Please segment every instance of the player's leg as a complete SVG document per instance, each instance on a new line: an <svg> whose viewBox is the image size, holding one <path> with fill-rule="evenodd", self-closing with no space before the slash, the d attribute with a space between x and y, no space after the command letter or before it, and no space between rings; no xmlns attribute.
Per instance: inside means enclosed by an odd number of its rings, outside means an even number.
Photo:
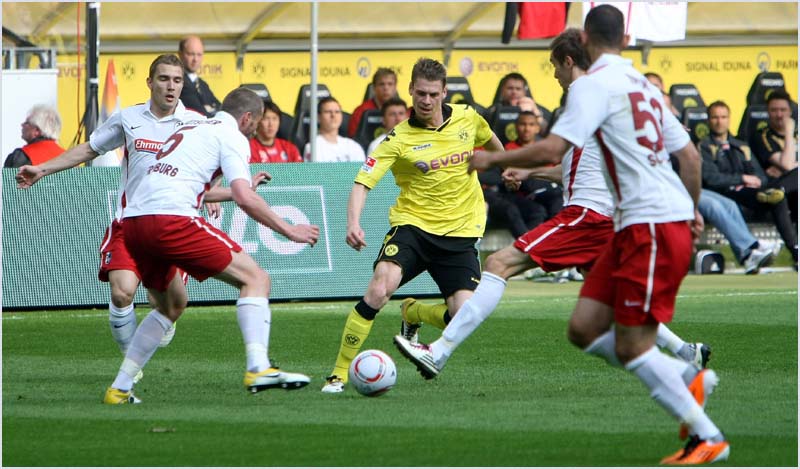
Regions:
<svg viewBox="0 0 800 469"><path fill-rule="evenodd" d="M369 334L376 315L389 300L400 285L403 278L403 272L399 264L388 261L378 261L364 296L349 313L344 326L335 365L321 392L334 393L342 392L347 381L349 365L358 353Z"/></svg>
<svg viewBox="0 0 800 469"><path fill-rule="evenodd" d="M140 280L134 271L119 269L108 272L108 277L111 293L111 300L109 304L109 325L112 336L124 355L129 346L137 327L137 321L133 301Z"/></svg>
<svg viewBox="0 0 800 469"><path fill-rule="evenodd" d="M659 324L657 332L656 343L660 348L667 349L674 355L684 361L692 364L700 368L705 368L711 356L711 348L706 344L698 342L696 343L687 343L664 324Z"/></svg>

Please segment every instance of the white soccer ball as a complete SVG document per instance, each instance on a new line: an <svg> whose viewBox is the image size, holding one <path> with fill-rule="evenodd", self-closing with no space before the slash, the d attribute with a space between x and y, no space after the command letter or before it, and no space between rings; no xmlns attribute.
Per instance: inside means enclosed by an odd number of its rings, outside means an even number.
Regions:
<svg viewBox="0 0 800 469"><path fill-rule="evenodd" d="M349 378L349 382L360 394L371 397L382 395L391 389L396 382L396 367L394 362L387 354L379 350L366 350L357 355L350 365L348 374Z"/></svg>

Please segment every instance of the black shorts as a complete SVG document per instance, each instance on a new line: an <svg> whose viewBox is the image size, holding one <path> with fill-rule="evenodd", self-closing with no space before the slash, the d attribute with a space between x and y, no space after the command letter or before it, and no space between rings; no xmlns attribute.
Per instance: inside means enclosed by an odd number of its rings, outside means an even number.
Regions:
<svg viewBox="0 0 800 469"><path fill-rule="evenodd" d="M386 236L374 266L379 262L384 261L392 262L400 266L402 270L401 286L413 279L422 272L427 270L445 298L460 290L474 291L480 280L480 263L476 246L479 238L473 238L442 236L431 234L411 225L402 225L390 229Z"/></svg>

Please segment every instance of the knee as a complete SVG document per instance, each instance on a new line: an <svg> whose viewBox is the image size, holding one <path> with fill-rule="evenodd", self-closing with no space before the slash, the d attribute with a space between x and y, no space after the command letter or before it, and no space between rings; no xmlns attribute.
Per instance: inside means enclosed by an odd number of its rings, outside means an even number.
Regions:
<svg viewBox="0 0 800 469"><path fill-rule="evenodd" d="M568 340L574 345L580 349L584 349L594 342L601 334L597 329L585 321L582 321L572 317L569 322L568 326L567 335Z"/></svg>
<svg viewBox="0 0 800 469"><path fill-rule="evenodd" d="M117 285L112 284L111 289L111 301L114 306L118 308L124 308L132 304L134 300L135 292L135 288L132 290L123 286Z"/></svg>
<svg viewBox="0 0 800 469"><path fill-rule="evenodd" d="M502 276L505 266L505 264L501 258L499 254L502 251L497 251L491 255L486 258L484 268L483 270L499 276Z"/></svg>

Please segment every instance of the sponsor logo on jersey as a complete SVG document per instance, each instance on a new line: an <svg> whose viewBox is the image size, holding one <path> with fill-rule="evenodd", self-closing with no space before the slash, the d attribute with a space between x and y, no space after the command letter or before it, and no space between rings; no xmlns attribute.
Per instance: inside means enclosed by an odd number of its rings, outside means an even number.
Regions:
<svg viewBox="0 0 800 469"><path fill-rule="evenodd" d="M449 166L455 166L463 163L467 161L471 158L473 151L471 150L460 153L456 153L449 155L435 158L427 162L423 161L418 161L413 165L424 174L431 170L437 170L445 168Z"/></svg>
<svg viewBox="0 0 800 469"><path fill-rule="evenodd" d="M361 169L363 172L370 173L373 169L377 161L376 159L370 156L368 156L363 164Z"/></svg>
<svg viewBox="0 0 800 469"><path fill-rule="evenodd" d="M388 244L384 250L385 255L389 257L395 256L398 253L399 249L396 245L392 244Z"/></svg>
<svg viewBox="0 0 800 469"><path fill-rule="evenodd" d="M141 152L155 154L159 151L163 144L163 142L161 142L140 138L134 140L134 147L136 151Z"/></svg>
<svg viewBox="0 0 800 469"><path fill-rule="evenodd" d="M418 151L426 149L431 147L432 145L431 143L427 143L427 144L420 145L418 146L412 147L412 151Z"/></svg>

